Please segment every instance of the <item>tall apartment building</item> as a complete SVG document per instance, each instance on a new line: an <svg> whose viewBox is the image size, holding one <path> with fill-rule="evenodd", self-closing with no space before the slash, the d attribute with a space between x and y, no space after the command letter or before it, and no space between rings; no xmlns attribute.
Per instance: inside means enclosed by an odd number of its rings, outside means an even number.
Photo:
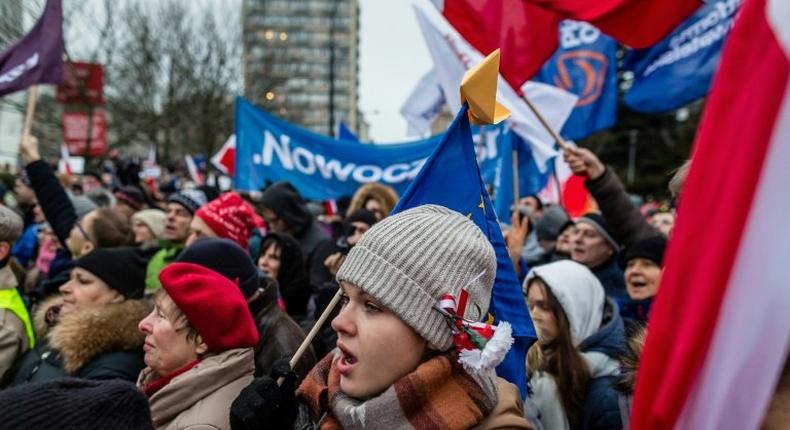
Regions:
<svg viewBox="0 0 790 430"><path fill-rule="evenodd" d="M279 117L325 135L333 135L336 121L344 121L352 130L365 132L366 125L358 110L358 85L359 9L357 0L242 0L244 94L248 99Z"/></svg>

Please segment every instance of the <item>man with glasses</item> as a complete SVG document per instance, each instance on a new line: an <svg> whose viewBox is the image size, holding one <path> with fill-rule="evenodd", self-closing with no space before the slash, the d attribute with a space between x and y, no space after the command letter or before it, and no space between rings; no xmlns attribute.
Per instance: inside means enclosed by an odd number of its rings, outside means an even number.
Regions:
<svg viewBox="0 0 790 430"><path fill-rule="evenodd" d="M19 150L22 160L26 163L25 170L32 189L44 215L64 249L59 251L52 263L47 278L34 288L32 295L37 298L41 298L57 291L60 285L66 282L69 278L74 259L81 257L98 248L128 246L133 243L133 234L127 220L110 208L98 208L84 196L71 196L57 178L49 164L40 157L38 140L33 136L28 136L20 142Z"/></svg>

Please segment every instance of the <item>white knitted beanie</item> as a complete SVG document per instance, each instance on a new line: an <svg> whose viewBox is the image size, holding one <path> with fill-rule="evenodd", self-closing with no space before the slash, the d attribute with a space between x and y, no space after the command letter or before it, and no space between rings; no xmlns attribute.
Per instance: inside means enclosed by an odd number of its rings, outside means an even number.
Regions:
<svg viewBox="0 0 790 430"><path fill-rule="evenodd" d="M470 220L459 213L438 205L422 205L386 218L373 226L351 250L337 275L337 280L353 284L379 301L428 341L431 347L443 351L453 346L452 333L441 313L435 309L443 294L451 294L458 299L461 288L466 288L469 294L464 318L480 322L486 315L496 272L496 257L492 246L480 229Z"/></svg>

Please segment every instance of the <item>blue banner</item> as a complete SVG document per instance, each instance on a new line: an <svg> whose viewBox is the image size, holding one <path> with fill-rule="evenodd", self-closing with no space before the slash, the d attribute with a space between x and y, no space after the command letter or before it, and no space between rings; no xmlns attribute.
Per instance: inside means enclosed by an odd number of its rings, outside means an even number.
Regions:
<svg viewBox="0 0 790 430"><path fill-rule="evenodd" d="M381 144L373 145L338 140L312 132L289 123L270 114L239 97L236 101L235 119L236 135L236 166L234 178L234 187L241 190L260 190L267 182L288 181L296 187L304 198L319 200L351 196L363 183L378 182L392 186L398 193L402 193L421 168L423 163L439 142L440 136L409 143L385 145Z"/></svg>
<svg viewBox="0 0 790 430"><path fill-rule="evenodd" d="M661 113L676 109L705 96L709 90L712 78L718 66L722 46L733 25L735 15L741 4L741 0L713 0L704 5L687 20L661 41L651 48L633 51L627 56L624 68L634 73L634 81L632 87L626 92L624 101L631 109L646 113Z"/></svg>
<svg viewBox="0 0 790 430"><path fill-rule="evenodd" d="M581 139L596 131L611 127L615 124L617 111L617 61L616 57L617 43L611 38L603 34L595 27L588 23L569 20L563 20L559 28L559 48L536 75L535 80L562 88L577 95L579 99L573 111L561 131L561 135L569 139Z"/></svg>
<svg viewBox="0 0 790 430"><path fill-rule="evenodd" d="M352 195L363 183L378 182L392 186L399 194L402 194L445 134L441 134L427 139L407 143L389 144L373 144L338 140L318 134L289 123L270 114L239 97L236 102L236 151L235 188L248 191L259 190L265 186L267 182L290 181L306 199L315 200L334 199ZM494 183L501 141L511 135L503 125L475 129L474 140L478 159L486 183ZM525 162L534 164L530 156L525 158Z"/></svg>

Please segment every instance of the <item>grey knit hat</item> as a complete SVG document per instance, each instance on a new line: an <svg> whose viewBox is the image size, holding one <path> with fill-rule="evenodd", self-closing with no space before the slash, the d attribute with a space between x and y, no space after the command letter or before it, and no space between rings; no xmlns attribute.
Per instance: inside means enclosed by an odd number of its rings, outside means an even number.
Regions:
<svg viewBox="0 0 790 430"><path fill-rule="evenodd" d="M496 257L492 246L479 228L468 218L452 210L437 205L425 205L416 207L386 218L373 226L351 250L337 275L337 280L353 284L382 303L429 342L430 346L441 351L449 349L453 344L451 331L442 315L435 308L444 293L458 298L462 288L466 288L469 295L464 317L471 320L481 321L487 312L496 271Z"/></svg>
<svg viewBox="0 0 790 430"><path fill-rule="evenodd" d="M207 197L202 191L195 189L186 189L179 192L172 194L168 197L168 202L178 203L188 210L193 215L201 207L207 203Z"/></svg>
<svg viewBox="0 0 790 430"><path fill-rule="evenodd" d="M18 240L22 233L24 227L22 218L16 212L4 205L0 205L0 241L4 241L12 244Z"/></svg>

